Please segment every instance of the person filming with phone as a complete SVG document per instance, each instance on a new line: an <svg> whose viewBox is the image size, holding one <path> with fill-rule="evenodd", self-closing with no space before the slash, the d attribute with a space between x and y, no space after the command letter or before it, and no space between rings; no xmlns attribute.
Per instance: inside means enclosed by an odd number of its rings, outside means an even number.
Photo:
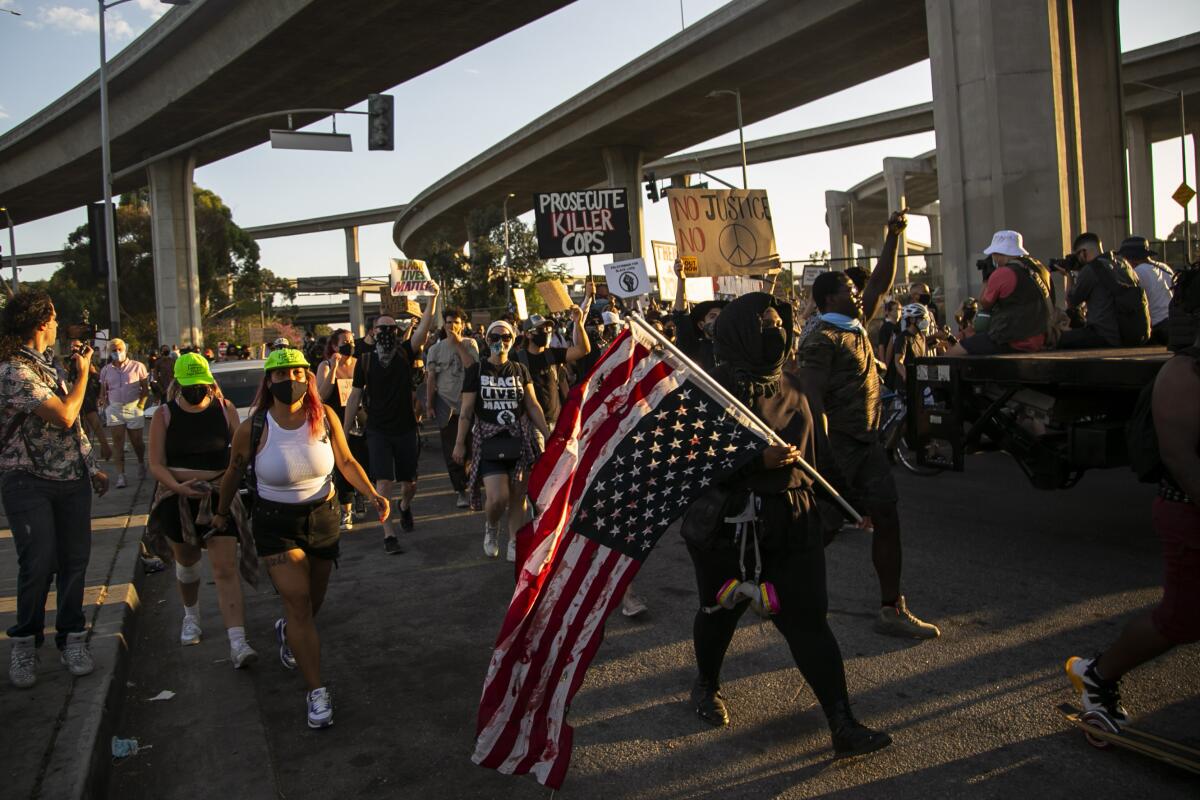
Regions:
<svg viewBox="0 0 1200 800"><path fill-rule="evenodd" d="M38 290L25 290L10 298L0 314L0 466L0 495L12 532L18 562L16 623L6 630L11 643L9 680L18 688L31 688L37 681L37 651L44 639L45 607L52 576L57 584L56 638L61 663L76 677L94 671L82 603L91 545L91 492L103 495L108 489L108 477L97 468L79 419L88 382L79 379L69 390L42 353L57 340L58 320L50 295ZM69 357L76 374L86 375L93 349L84 342Z"/></svg>

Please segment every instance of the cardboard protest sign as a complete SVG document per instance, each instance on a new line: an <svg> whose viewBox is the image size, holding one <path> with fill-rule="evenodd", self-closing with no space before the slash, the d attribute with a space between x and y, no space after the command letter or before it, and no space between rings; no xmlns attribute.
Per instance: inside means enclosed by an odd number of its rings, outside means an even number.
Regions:
<svg viewBox="0 0 1200 800"><path fill-rule="evenodd" d="M631 240L627 194L625 188L603 188L580 191L538 193L533 195L539 258L551 258L629 252Z"/></svg>
<svg viewBox="0 0 1200 800"><path fill-rule="evenodd" d="M517 318L520 320L524 320L528 319L528 310L527 301L524 288L518 287L512 289Z"/></svg>
<svg viewBox="0 0 1200 800"><path fill-rule="evenodd" d="M695 257L697 266L697 275L704 276L764 274L780 268L768 199L765 190L681 189L669 189L667 195L678 251L681 258Z"/></svg>
<svg viewBox="0 0 1200 800"><path fill-rule="evenodd" d="M537 283L537 288L551 313L557 313L567 311L571 308L573 304L565 287L560 281L551 280Z"/></svg>
<svg viewBox="0 0 1200 800"><path fill-rule="evenodd" d="M690 303L694 304L715 299L714 284L714 279L709 277L698 277L696 278L685 278L686 283L685 288L687 298Z"/></svg>
<svg viewBox="0 0 1200 800"><path fill-rule="evenodd" d="M390 282L390 290L392 295L428 296L434 294L430 285L431 280L426 263L420 260L391 259Z"/></svg>
<svg viewBox="0 0 1200 800"><path fill-rule="evenodd" d="M394 318L403 313L406 309L406 298L392 294L388 286L380 287L380 315L390 316Z"/></svg>
<svg viewBox="0 0 1200 800"><path fill-rule="evenodd" d="M802 286L806 288L811 287L815 282L818 275L827 270L826 266L814 265L808 265L803 268L802 282Z"/></svg>
<svg viewBox="0 0 1200 800"><path fill-rule="evenodd" d="M614 262L604 265L607 286L611 293L623 298L634 297L647 294L651 291L649 277L644 260L640 258Z"/></svg>

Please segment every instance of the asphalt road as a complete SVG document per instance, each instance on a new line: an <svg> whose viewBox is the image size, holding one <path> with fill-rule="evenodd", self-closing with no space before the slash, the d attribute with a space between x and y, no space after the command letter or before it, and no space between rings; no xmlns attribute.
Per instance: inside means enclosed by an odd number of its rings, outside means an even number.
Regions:
<svg viewBox="0 0 1200 800"><path fill-rule="evenodd" d="M1113 638L1128 615L1158 602L1161 567L1148 516L1153 491L1124 470L1090 474L1072 491L1038 493L1002 453L969 457L967 473L918 479L898 471L905 533L905 588L911 610L943 627L940 641L912 643L879 637L869 625L879 598L865 533L844 534L828 548L831 623L843 650L855 711L864 722L891 731L895 745L871 758L833 763L823 716L774 628L747 614L727 657L723 682L733 720L728 729L712 730L697 719L685 701L694 672L690 633L696 601L690 563L678 534L669 532L635 584L651 610L637 621L615 617L568 719L575 727L574 763L559 797L595 798L934 797L1197 797L1197 777L1129 752L1097 751L1065 724L1054 707L1069 697L1061 665L1070 654L1091 654ZM361 525L343 539L343 556L320 617L324 674L335 695L336 725L321 732L306 729L302 681L277 663L271 627L280 607L268 585L248 592L248 631L263 658L251 671L232 671L210 583L201 592L206 639L196 648L177 644L180 609L170 572L148 578L120 733L153 747L113 768L110 796L128 798L325 798L329 797L546 798L552 794L531 779L503 776L470 763L476 706L491 647L512 587L511 565L483 558L481 516L455 510L434 435L427 434L413 532L407 555L385 556L377 525ZM1175 651L1128 677L1123 693L1140 726L1200 747L1200 647ZM165 703L147 700L165 688L178 694Z"/></svg>

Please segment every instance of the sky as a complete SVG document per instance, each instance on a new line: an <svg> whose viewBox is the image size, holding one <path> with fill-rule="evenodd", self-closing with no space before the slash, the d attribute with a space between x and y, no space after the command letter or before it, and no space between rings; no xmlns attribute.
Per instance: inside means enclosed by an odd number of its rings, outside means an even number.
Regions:
<svg viewBox="0 0 1200 800"><path fill-rule="evenodd" d="M337 131L352 133L356 153L275 151L264 145L195 170L195 183L219 194L243 227L356 211L404 203L448 173L519 128L680 31L682 18L689 25L724 4L717 0L581 0L389 91L396 96L397 141L394 153L366 151L365 117L342 116ZM96 70L98 61L97 4L83 0L0 0L0 9L18 10L22 16L0 13L0 75L22 77L0 84L0 134L41 110ZM829 247L823 194L829 189L843 190L880 171L884 156L912 157L935 148L932 132L749 167L750 187L766 189L770 195L779 252L784 259L802 259ZM747 140L818 126L932 100L928 60L754 124L744 129ZM1121 11L1122 50L1131 50L1200 30L1200 0L1122 0ZM344 237L337 231L260 241L262 265L284 277L345 273ZM1180 179L1178 139L1154 145L1156 236L1165 236L1182 218L1182 210L1170 197ZM154 0L134 0L106 13L110 59L171 7ZM61 250L70 231L87 221L83 208L16 227L17 252ZM390 258L401 256L391 238L391 223L360 228L360 254L363 276L385 276ZM666 202L645 205L645 240L673 240ZM731 132L696 148L737 143L733 104L714 101L713 114L728 113ZM928 227L923 217L913 217L909 237L928 242ZM54 266L23 268L23 279L47 278ZM723 180L740 185L740 169L715 172ZM1189 183L1195 187L1195 165L1188 140ZM328 119L308 129L330 131ZM548 69L547 64L570 64L570 69Z"/></svg>

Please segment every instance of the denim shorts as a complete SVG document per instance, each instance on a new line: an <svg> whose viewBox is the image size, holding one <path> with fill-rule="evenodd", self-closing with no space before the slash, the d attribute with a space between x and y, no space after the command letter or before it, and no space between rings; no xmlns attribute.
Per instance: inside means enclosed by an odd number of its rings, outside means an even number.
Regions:
<svg viewBox="0 0 1200 800"><path fill-rule="evenodd" d="M297 549L303 551L307 556L335 561L339 556L340 528L340 512L335 494L328 499L314 503L294 504L279 503L259 497L254 500L252 528L257 552L261 558Z"/></svg>

